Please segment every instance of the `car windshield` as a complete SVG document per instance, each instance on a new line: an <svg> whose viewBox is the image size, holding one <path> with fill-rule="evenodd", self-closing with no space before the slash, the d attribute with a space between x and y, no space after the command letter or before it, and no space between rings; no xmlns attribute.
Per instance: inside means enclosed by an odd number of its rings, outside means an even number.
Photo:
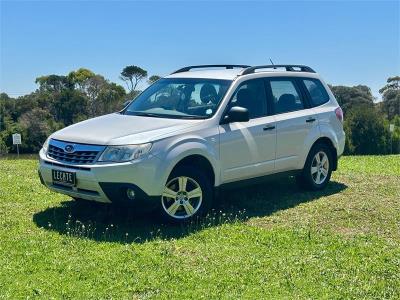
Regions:
<svg viewBox="0 0 400 300"><path fill-rule="evenodd" d="M165 78L157 81L142 93L122 112L123 114L169 118L177 118L198 119L209 118L214 114L231 83L230 80L207 79L195 78Z"/></svg>

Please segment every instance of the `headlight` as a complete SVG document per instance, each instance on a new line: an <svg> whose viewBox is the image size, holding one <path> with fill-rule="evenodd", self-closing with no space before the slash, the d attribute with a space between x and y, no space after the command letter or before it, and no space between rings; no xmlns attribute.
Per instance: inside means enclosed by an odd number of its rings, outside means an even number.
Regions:
<svg viewBox="0 0 400 300"><path fill-rule="evenodd" d="M50 137L48 137L44 143L42 147L45 154L46 153L47 155L48 146L49 148Z"/></svg>
<svg viewBox="0 0 400 300"><path fill-rule="evenodd" d="M112 146L108 146L100 157L98 161L103 162L124 162L137 159L148 153L150 151L152 144L150 143L146 143L148 144L134 145Z"/></svg>

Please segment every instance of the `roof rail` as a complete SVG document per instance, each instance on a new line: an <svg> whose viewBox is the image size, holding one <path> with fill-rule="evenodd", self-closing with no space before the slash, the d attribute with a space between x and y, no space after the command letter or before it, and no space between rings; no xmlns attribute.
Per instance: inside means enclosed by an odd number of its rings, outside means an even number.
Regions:
<svg viewBox="0 0 400 300"><path fill-rule="evenodd" d="M271 69L284 68L287 70L285 71L300 72L305 72L316 73L313 69L307 66L303 65L259 65L261 66L257 66L249 67L242 71L241 75L245 75L253 73L255 73L255 70L260 69ZM295 68L301 69L299 70L293 69Z"/></svg>
<svg viewBox="0 0 400 300"><path fill-rule="evenodd" d="M172 74L184 72L190 71L191 69L208 68L212 68L217 67L229 69L238 68L248 68L251 66L247 65L230 65L220 64L217 64L213 65L197 65L184 67L175 71L176 72L170 73Z"/></svg>

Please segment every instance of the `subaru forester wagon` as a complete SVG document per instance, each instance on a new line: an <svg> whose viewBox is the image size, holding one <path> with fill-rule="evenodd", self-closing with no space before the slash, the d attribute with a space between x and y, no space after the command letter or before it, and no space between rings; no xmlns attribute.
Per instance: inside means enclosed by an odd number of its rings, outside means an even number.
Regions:
<svg viewBox="0 0 400 300"><path fill-rule="evenodd" d="M109 203L130 203L139 210L147 204L155 205L163 217L171 221L184 221L207 212L219 190L243 183L249 183L278 174L291 174L305 189L322 190L329 182L332 171L337 170L338 160L344 151L345 137L343 129L343 113L329 88L311 67L299 65L267 65L261 66L229 65L203 65L183 68L157 81L146 89L121 111L87 120L70 126L54 133L48 138L40 152L39 175L42 183L51 190L68 195L78 200L84 199Z"/></svg>

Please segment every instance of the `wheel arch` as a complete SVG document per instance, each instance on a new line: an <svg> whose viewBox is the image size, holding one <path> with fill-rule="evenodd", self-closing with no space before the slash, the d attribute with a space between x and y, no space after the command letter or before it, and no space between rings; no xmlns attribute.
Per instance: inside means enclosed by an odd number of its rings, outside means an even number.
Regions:
<svg viewBox="0 0 400 300"><path fill-rule="evenodd" d="M170 174L175 170L180 167L183 166L193 166L203 171L210 180L213 186L216 184L216 180L215 182L216 176L215 171L209 159L204 156L200 154L190 154L180 159L173 167L170 172Z"/></svg>
<svg viewBox="0 0 400 300"><path fill-rule="evenodd" d="M210 174L212 182L210 182L213 187L218 186L220 179L219 150L216 138L212 134L210 138L204 138L200 136L191 134L190 136L182 136L164 140L158 144L153 154L159 158L160 162L156 167L155 184L154 189L157 190L157 194L161 194L173 170L177 165L181 165L183 164L204 167L208 174Z"/></svg>

